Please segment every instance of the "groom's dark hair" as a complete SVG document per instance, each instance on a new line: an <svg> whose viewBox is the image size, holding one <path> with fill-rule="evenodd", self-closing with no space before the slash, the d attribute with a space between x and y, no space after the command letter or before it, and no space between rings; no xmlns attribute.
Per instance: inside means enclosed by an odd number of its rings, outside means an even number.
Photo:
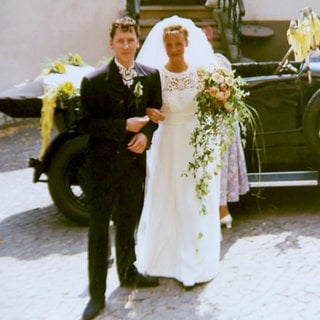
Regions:
<svg viewBox="0 0 320 320"><path fill-rule="evenodd" d="M138 38L139 38L139 28L136 22L133 18L126 16L125 16L113 22L110 31L110 38L113 39L115 35L117 29L121 29L124 32L135 32Z"/></svg>

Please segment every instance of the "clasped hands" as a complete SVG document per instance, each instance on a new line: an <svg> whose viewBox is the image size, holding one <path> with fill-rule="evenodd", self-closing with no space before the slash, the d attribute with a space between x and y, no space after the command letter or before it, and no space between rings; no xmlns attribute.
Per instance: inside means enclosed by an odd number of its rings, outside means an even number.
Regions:
<svg viewBox="0 0 320 320"><path fill-rule="evenodd" d="M128 118L126 122L126 131L137 133L133 137L128 144L128 149L132 152L139 154L142 154L145 150L147 146L148 142L146 135L139 131L150 121L155 123L159 123L160 121L164 120L164 116L161 111L155 108L146 108L146 116L142 117L136 117Z"/></svg>

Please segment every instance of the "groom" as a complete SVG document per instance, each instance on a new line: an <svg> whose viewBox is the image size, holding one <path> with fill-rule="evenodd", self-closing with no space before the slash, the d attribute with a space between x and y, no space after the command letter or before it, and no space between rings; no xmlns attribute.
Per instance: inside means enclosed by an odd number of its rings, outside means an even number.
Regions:
<svg viewBox="0 0 320 320"><path fill-rule="evenodd" d="M149 148L153 132L158 127L145 116L147 107L161 108L162 103L159 71L134 62L134 57L139 46L138 27L133 19L125 17L113 22L110 32L110 45L114 52L114 56L109 63L83 78L81 86L81 108L82 116L78 124L79 132L89 136L88 142L85 153L84 176L84 190L88 200L90 211L90 217L88 239L88 255L89 289L90 299L83 314L85 320L95 318L105 306L105 298L107 271L107 259L108 229L111 213L115 224L116 258L118 275L121 287L149 287L158 285L158 279L144 276L138 273L134 265L135 259L135 248L134 233L142 210L143 198L143 186L146 168L146 149Z"/></svg>

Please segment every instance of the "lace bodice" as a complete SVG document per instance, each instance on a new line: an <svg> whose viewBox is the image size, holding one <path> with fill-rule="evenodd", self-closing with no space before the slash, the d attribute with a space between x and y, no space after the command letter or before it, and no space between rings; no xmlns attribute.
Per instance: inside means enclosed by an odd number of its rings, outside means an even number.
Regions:
<svg viewBox="0 0 320 320"><path fill-rule="evenodd" d="M192 69L190 68L183 72L179 73L175 73L171 72L164 68L162 71L162 78L161 76L162 84L162 90L165 91L183 90L193 88L196 86L197 80L197 76L196 69Z"/></svg>
<svg viewBox="0 0 320 320"><path fill-rule="evenodd" d="M162 88L163 104L162 109L164 113L166 118L165 122L171 122L174 120L175 124L176 121L180 122L187 117L190 118L194 118L194 113L197 105L195 100L195 96L197 92L197 88L196 87L198 79L197 72L196 68L189 67L186 71L179 73L174 73L169 71L164 68L160 71Z"/></svg>

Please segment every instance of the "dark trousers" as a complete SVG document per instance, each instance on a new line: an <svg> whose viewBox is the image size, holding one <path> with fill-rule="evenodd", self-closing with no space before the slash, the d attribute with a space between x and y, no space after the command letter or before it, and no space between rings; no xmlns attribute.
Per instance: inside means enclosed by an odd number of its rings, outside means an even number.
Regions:
<svg viewBox="0 0 320 320"><path fill-rule="evenodd" d="M88 195L91 214L89 225L88 244L89 293L92 299L104 299L108 267L107 256L109 237L108 229L111 216L115 224L115 234L116 256L117 269L120 283L128 281L136 275L137 271L134 265L136 259L135 252L135 229L138 223L142 209L143 199L143 185L145 177L145 169L138 164L135 160L132 165L125 169L122 175L114 182L114 175L111 180L100 179L95 188L88 188L89 195ZM111 185L110 181L113 181Z"/></svg>

